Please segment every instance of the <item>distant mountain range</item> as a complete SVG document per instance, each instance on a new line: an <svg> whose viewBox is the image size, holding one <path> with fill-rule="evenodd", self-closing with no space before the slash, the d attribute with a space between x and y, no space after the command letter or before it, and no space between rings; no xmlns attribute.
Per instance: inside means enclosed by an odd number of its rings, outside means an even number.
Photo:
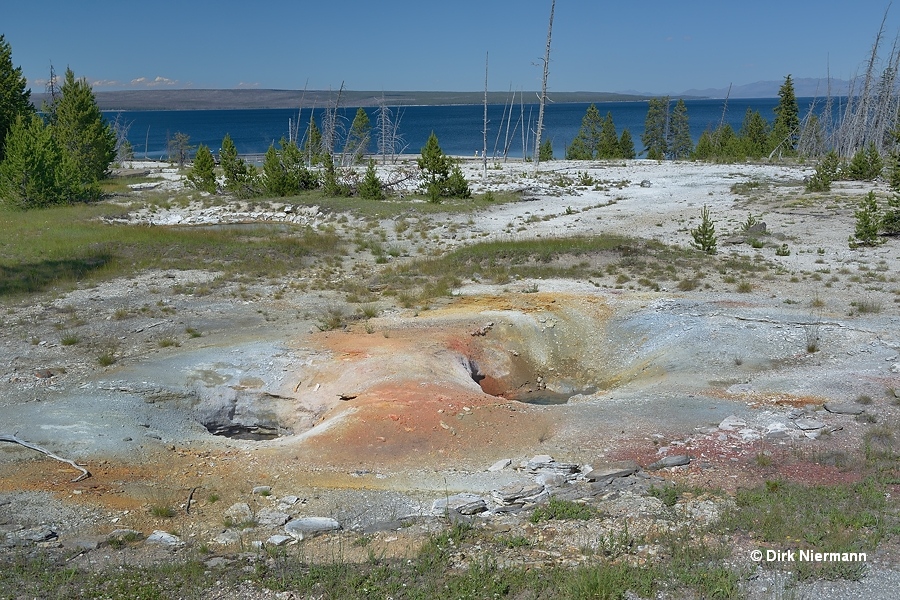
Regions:
<svg viewBox="0 0 900 600"><path fill-rule="evenodd" d="M150 110L241 109L318 107L329 106L338 94L333 90L191 89L168 90L127 90L94 92L101 110ZM665 95L676 98L763 98L776 97L783 81L760 81L754 83L723 88L690 89L679 93L664 94L629 90L621 92L549 92L550 100L555 103L572 102L639 101ZM344 106L377 106L382 99L389 105L428 105L481 104L484 100L484 92L411 92L407 91L393 92L343 90L340 103ZM793 80L796 97L825 97L829 92L827 79L799 78ZM845 96L850 85L847 81L831 79L831 96ZM508 92L488 92L488 103L505 104L511 100ZM527 91L523 93L526 103L537 102L537 92ZM32 99L36 106L40 106L46 94L34 93Z"/></svg>
<svg viewBox="0 0 900 600"><path fill-rule="evenodd" d="M99 91L94 94L101 110L171 110L214 109L254 109L315 107L319 108L329 106L337 99L337 90L305 90L223 89L175 89L171 90L145 90ZM390 106L474 104L481 104L484 100L484 92L433 92L429 91L411 92L392 92L343 90L340 97L341 106L362 107L376 106L383 100ZM647 96L601 92L557 92L550 97L553 102L579 102L634 101L646 100ZM510 95L506 92L488 92L488 103L501 104L510 102ZM537 92L525 91L523 95L526 103L537 102ZM45 94L31 94L35 105L40 106ZM520 102L518 92L515 101Z"/></svg>
<svg viewBox="0 0 900 600"><path fill-rule="evenodd" d="M762 98L777 97L780 88L785 81L760 81L748 84L732 86L729 93L729 88L690 89L677 94L670 94L674 96L720 98ZM825 78L792 78L796 97L826 97L829 93L829 81ZM844 80L830 79L830 96L846 96L849 89L849 82Z"/></svg>

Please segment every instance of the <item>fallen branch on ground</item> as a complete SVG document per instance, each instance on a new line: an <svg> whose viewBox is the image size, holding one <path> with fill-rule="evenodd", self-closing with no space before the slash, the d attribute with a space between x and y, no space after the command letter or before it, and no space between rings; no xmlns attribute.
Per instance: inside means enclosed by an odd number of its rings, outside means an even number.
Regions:
<svg viewBox="0 0 900 600"><path fill-rule="evenodd" d="M70 481L77 482L92 476L88 470L71 460L63 458L41 447L21 439L14 435L0 434L0 441L14 443L42 453L54 459L69 464L83 474Z"/></svg>

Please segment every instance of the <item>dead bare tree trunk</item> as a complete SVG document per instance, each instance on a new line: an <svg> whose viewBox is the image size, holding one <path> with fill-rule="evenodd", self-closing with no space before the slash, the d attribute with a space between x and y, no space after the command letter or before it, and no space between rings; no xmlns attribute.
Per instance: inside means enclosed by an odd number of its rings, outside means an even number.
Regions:
<svg viewBox="0 0 900 600"><path fill-rule="evenodd" d="M721 114L720 122L715 132L715 138L713 141L714 146L718 149L719 147L719 140L725 120L727 111L727 105L730 97L730 93L732 88L732 83L730 83L723 105L722 116Z"/></svg>
<svg viewBox="0 0 900 600"><path fill-rule="evenodd" d="M402 153L406 146L402 137L399 133L400 122L402 118L402 113L398 108L395 114L387 105L383 95L376 112L378 123L378 140L379 152L382 157L382 164L386 164L389 155L391 164L396 163L396 155L398 152Z"/></svg>
<svg viewBox="0 0 900 600"><path fill-rule="evenodd" d="M497 152L499 144L499 139L502 133L503 129L503 124L507 119L507 109L510 108L510 117L511 115L511 106L510 102L509 95L512 91L512 87L510 84L510 91L504 104L504 110L500 122L500 126L498 129L492 156L495 160L497 157ZM507 140L508 138L508 125L507 123Z"/></svg>
<svg viewBox="0 0 900 600"><path fill-rule="evenodd" d="M540 148L544 114L547 92L547 82L549 71L549 66L551 43L553 21L555 9L555 0L552 0L545 54L543 61L543 72L538 121L535 135L534 156L534 173L537 174L540 160Z"/></svg>
<svg viewBox="0 0 900 600"><path fill-rule="evenodd" d="M886 60L881 60L878 53L883 45L884 29L888 11L886 10L868 58L864 76L851 78L847 94L846 105L842 111L838 109L840 117L836 126L832 126L834 119L830 114L831 106L830 101L826 106L827 126L832 127L831 146L841 158L850 158L858 152L873 144L879 153L891 151L896 142L895 136L898 126L900 98L897 91L898 73L900 69L900 37L896 37Z"/></svg>
<svg viewBox="0 0 900 600"><path fill-rule="evenodd" d="M128 160L133 160L133 149L128 140L128 135L131 123L126 121L119 111L111 125L111 129L116 139L115 145L116 161L120 164Z"/></svg>
<svg viewBox="0 0 900 600"><path fill-rule="evenodd" d="M334 159L336 145L342 126L341 119L338 114L339 109L344 86L343 81L335 100L330 107L325 109L322 119L322 142L323 152L330 154ZM341 162L343 165L343 156Z"/></svg>
<svg viewBox="0 0 900 600"><path fill-rule="evenodd" d="M484 103L483 136L483 149L482 153L483 161L483 178L487 179L487 136L488 114L488 106L487 102L488 96L488 58L489 54L486 51L485 76Z"/></svg>

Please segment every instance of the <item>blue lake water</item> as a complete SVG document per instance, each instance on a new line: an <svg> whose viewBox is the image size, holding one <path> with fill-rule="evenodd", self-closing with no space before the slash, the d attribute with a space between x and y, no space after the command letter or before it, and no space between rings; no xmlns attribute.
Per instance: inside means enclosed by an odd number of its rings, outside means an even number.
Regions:
<svg viewBox="0 0 900 600"><path fill-rule="evenodd" d="M191 145L203 144L217 152L225 135L230 134L240 154L261 154L288 134L290 123L297 123L298 111L290 109L243 109L227 110L122 111L105 113L108 120L118 119L129 125L128 138L134 148L136 158L165 158L169 139L177 132L188 134ZM435 131L444 152L451 155L472 156L483 147L483 105L391 107L401 115L399 131L405 142L405 153L419 154L431 132ZM515 104L511 112L503 105L488 105L488 157L502 157L506 145L510 157L523 157L522 122L526 124L528 155L532 153L533 131L537 123L538 104ZM589 103L550 103L545 110L544 138L552 141L555 158L563 158L566 147L577 134ZM619 136L625 128L629 129L638 152L642 149L641 139L648 107L647 102L595 102L601 114L611 113ZM695 143L705 129L717 126L723 115L724 100L686 100L691 133ZM739 130L747 109L758 110L771 124L778 98L757 99L732 99L728 101L725 119L735 130ZM366 111L373 125L373 138L369 151L377 150L376 109L367 107ZM355 106L341 109L347 129L357 110ZM305 132L311 108L300 111L300 136ZM802 116L808 112L812 99L802 97L798 102Z"/></svg>

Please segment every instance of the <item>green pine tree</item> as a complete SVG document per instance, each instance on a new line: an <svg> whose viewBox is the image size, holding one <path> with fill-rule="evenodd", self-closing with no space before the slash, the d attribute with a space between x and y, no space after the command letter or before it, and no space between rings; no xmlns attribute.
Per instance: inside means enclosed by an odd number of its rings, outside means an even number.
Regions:
<svg viewBox="0 0 900 600"><path fill-rule="evenodd" d="M314 118L314 114L312 112L306 135L306 139L303 150L306 161L308 166L316 165L322 163L322 136Z"/></svg>
<svg viewBox="0 0 900 600"><path fill-rule="evenodd" d="M759 158L766 157L771 150L770 143L770 136L768 128L768 124L758 111L753 111L748 106L739 135L746 156L753 158Z"/></svg>
<svg viewBox="0 0 900 600"><path fill-rule="evenodd" d="M900 235L900 152L895 150L889 157L888 173L889 177L889 184L893 193L889 199L887 208L881 219L880 227L883 234L891 236Z"/></svg>
<svg viewBox="0 0 900 600"><path fill-rule="evenodd" d="M874 143L871 142L865 149L859 149L852 158L847 168L847 176L853 180L869 181L879 177L883 171L884 163Z"/></svg>
<svg viewBox="0 0 900 600"><path fill-rule="evenodd" d="M333 158L330 153L325 153L323 156L324 167L323 172L322 185L323 193L328 197L343 197L350 196L351 192L350 186L339 181Z"/></svg>
<svg viewBox="0 0 900 600"><path fill-rule="evenodd" d="M648 111L645 121L645 130L641 137L648 159L662 160L668 153L667 139L668 123L668 111L669 97L649 99Z"/></svg>
<svg viewBox="0 0 900 600"><path fill-rule="evenodd" d="M256 195L260 192L256 169L239 157L236 147L230 135L226 134L220 150L220 164L224 173L225 189L241 198L248 198Z"/></svg>
<svg viewBox="0 0 900 600"><path fill-rule="evenodd" d="M686 106L683 99L679 99L674 108L670 120L667 141L667 153L670 158L676 160L687 159L693 151L693 144L690 132L689 120Z"/></svg>
<svg viewBox="0 0 900 600"><path fill-rule="evenodd" d="M693 246L698 249L709 254L716 254L717 238L715 232L715 226L710 216L708 207L705 204L701 210L701 223L696 229L692 229L691 233L693 240Z"/></svg>
<svg viewBox="0 0 900 600"><path fill-rule="evenodd" d="M385 196L380 179L378 178L374 160L370 159L364 176L359 186L358 191L361 198L372 200L383 200Z"/></svg>
<svg viewBox="0 0 900 600"><path fill-rule="evenodd" d="M361 106L357 111L350 128L344 150L344 154L350 157L351 163L357 163L361 162L363 157L369 150L371 135L371 122L365 110Z"/></svg>
<svg viewBox="0 0 900 600"><path fill-rule="evenodd" d="M783 155L794 155L797 141L799 138L800 128L799 109L795 94L791 75L787 75L784 82L779 90L779 104L773 109L776 115L771 134L771 148L778 148Z"/></svg>
<svg viewBox="0 0 900 600"><path fill-rule="evenodd" d="M883 234L893 236L900 235L900 193L896 189L893 195L889 198L887 209L881 219L880 227Z"/></svg>
<svg viewBox="0 0 900 600"><path fill-rule="evenodd" d="M51 119L53 134L61 146L69 155L77 167L81 183L87 186L91 186L107 176L111 164L115 158L116 138L109 124L105 121L97 103L92 89L85 78L76 80L72 70L67 68L59 100L53 107Z"/></svg>
<svg viewBox="0 0 900 600"><path fill-rule="evenodd" d="M418 167L423 173L424 179L423 188L432 202L439 202L442 196L446 195L447 181L450 175L451 161L443 152L439 144L438 139L434 132L431 132L426 144L421 151L421 155L417 160Z"/></svg>
<svg viewBox="0 0 900 600"><path fill-rule="evenodd" d="M539 162L546 162L554 159L553 152L552 143L550 139L545 139L541 142L541 146L539 152Z"/></svg>
<svg viewBox="0 0 900 600"><path fill-rule="evenodd" d="M280 156L273 143L269 147L265 155L262 168L263 184L267 195L275 197L282 197L288 195L289 191L289 180L282 163Z"/></svg>
<svg viewBox="0 0 900 600"><path fill-rule="evenodd" d="M209 148L201 143L194 158L193 166L187 176L188 181L197 189L213 194L217 191L217 185L215 171L215 161Z"/></svg>
<svg viewBox="0 0 900 600"><path fill-rule="evenodd" d="M596 106L592 103L588 108L582 120L581 127L576 137L567 149L566 158L570 160L589 160L596 157L600 146L601 133L603 126L603 121Z"/></svg>
<svg viewBox="0 0 900 600"><path fill-rule="evenodd" d="M855 248L861 246L874 246L880 243L878 232L882 224L874 191L870 191L865 198L861 201L858 209L854 214L856 220L854 233L849 239L849 244L850 248Z"/></svg>
<svg viewBox="0 0 900 600"><path fill-rule="evenodd" d="M30 90L27 86L27 79L23 76L21 67L13 67L11 47L5 39L4 35L0 33L0 162L4 157L5 139L19 115L27 116L36 113L30 99Z"/></svg>
<svg viewBox="0 0 900 600"><path fill-rule="evenodd" d="M63 204L88 199L99 192L91 186L84 186L79 180L80 176L76 165L55 138L50 128L35 114L28 116L19 114L6 136L6 156L0 164L0 201L14 208L23 209L39 208L55 204Z"/></svg>
<svg viewBox="0 0 900 600"><path fill-rule="evenodd" d="M621 158L620 153L620 149L618 136L611 112L608 112L602 123L598 143L596 157L602 159L610 159Z"/></svg>
<svg viewBox="0 0 900 600"><path fill-rule="evenodd" d="M692 155L693 158L699 160L710 160L714 158L715 154L715 145L713 139L713 133L707 128L701 135Z"/></svg>
<svg viewBox="0 0 900 600"><path fill-rule="evenodd" d="M452 168L446 184L446 195L452 198L458 198L467 199L471 197L471 190L466 179L458 165L454 165Z"/></svg>
<svg viewBox="0 0 900 600"><path fill-rule="evenodd" d="M636 155L635 150L634 142L629 130L626 127L623 131L619 140L619 153L622 159L634 159Z"/></svg>
<svg viewBox="0 0 900 600"><path fill-rule="evenodd" d="M304 154L294 142L289 142L282 137L280 143L281 148L279 154L287 179L287 190L288 194L295 194L303 190L310 190L318 187L318 175L306 167Z"/></svg>

